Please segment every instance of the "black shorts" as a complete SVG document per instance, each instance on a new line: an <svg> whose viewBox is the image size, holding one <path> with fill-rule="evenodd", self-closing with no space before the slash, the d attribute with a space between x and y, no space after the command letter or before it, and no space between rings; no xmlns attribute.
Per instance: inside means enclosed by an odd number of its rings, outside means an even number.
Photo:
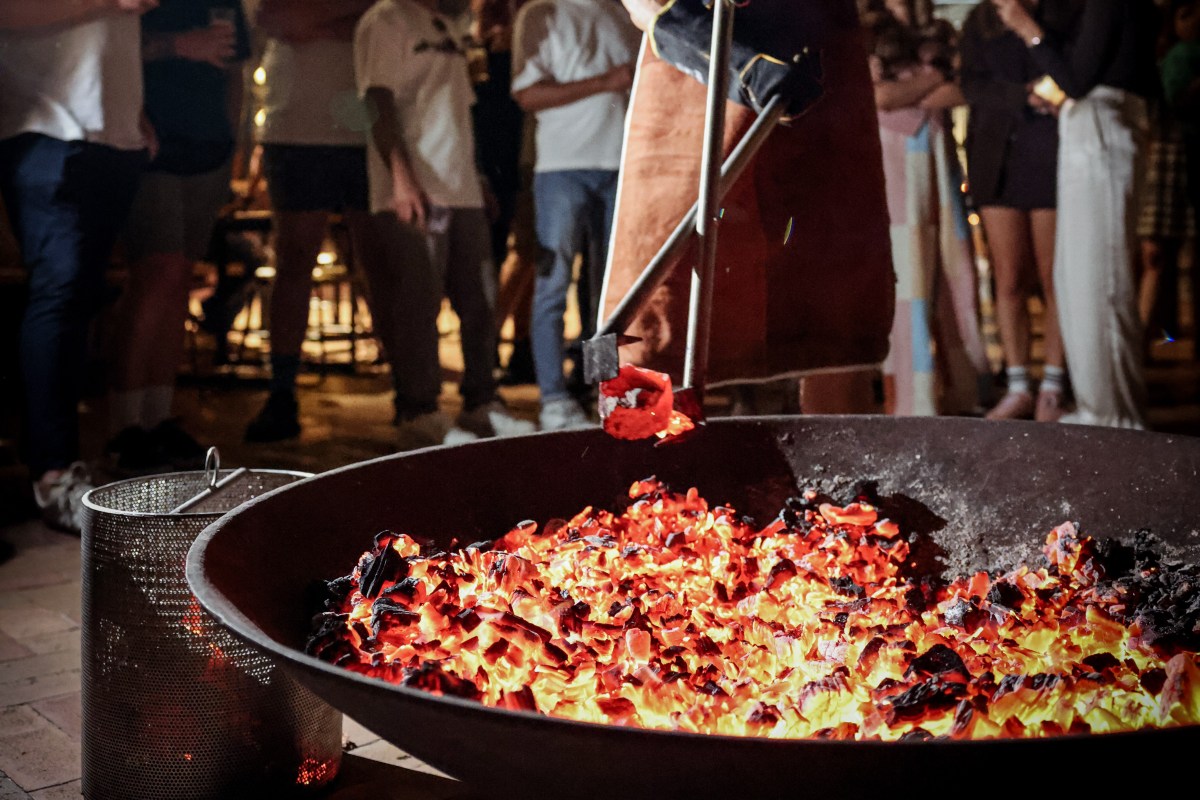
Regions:
<svg viewBox="0 0 1200 800"><path fill-rule="evenodd" d="M368 207L368 185L365 147L342 146L263 144L263 165L270 200L273 208L279 211L366 211Z"/></svg>

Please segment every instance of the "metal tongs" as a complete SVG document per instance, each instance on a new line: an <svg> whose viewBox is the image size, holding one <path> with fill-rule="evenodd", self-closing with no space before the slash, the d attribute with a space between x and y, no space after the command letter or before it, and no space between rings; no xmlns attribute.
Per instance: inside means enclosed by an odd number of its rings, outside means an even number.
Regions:
<svg viewBox="0 0 1200 800"><path fill-rule="evenodd" d="M616 378L620 365L619 347L640 340L624 333L648 298L668 277L693 230L699 238L700 257L692 272L687 337L682 388L675 392L676 407L695 421L701 421L708 362L713 292L721 201L786 112L787 101L781 93L772 97L727 159L721 164L726 99L729 89L729 67L732 44L734 6L732 0L715 0L707 86L706 112L698 198L608 318L599 327L594 337L582 343L585 381L595 383Z"/></svg>

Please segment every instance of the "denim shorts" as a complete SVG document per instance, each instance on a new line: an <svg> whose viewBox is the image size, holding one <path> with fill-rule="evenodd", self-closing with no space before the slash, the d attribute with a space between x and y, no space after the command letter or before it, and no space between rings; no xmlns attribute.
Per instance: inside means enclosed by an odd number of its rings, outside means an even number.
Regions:
<svg viewBox="0 0 1200 800"><path fill-rule="evenodd" d="M270 201L276 211L326 211L331 212L366 211L368 206L368 190L365 146L342 146L264 144L263 149L263 164Z"/></svg>

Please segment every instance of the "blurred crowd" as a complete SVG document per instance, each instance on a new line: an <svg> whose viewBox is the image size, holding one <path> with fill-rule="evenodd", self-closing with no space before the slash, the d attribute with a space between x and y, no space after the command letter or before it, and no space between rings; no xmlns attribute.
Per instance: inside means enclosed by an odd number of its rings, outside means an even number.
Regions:
<svg viewBox="0 0 1200 800"><path fill-rule="evenodd" d="M79 406L91 323L102 309L114 319L108 375L106 463L123 475L199 467L205 453L173 409L196 264L212 257L224 219L256 203L270 211L269 393L244 430L247 442L277 442L301 435L297 390L316 258L336 227L365 282L372 326L392 380L397 450L594 425L591 388L582 383L579 344L597 330L643 35L670 4L639 0L7 0L0 7L0 193L30 287L19 342L23 399L22 450L38 505L52 525L77 529L80 497L96 481L80 451ZM936 14L931 0L858 0L856 30L874 94L895 293L888 352L861 385L879 403L824 402L808 364L772 364L769 375L788 381L792 412L877 410L896 415L964 415L1146 428L1145 364L1153 342L1171 334L1197 309L1182 309L1179 290L1200 191L1200 0L981 0L958 25ZM446 300L458 319L461 346L460 413L444 412L438 320ZM1003 363L996 371L984 337L978 263L985 254ZM498 391L505 384L536 384L540 404L535 420L513 413ZM128 272L112 304L104 278L116 251ZM731 380L740 411L752 411L759 371L748 384ZM250 75L264 74L261 113L248 110ZM569 341L564 318L573 299L583 329ZM229 328L219 309L210 305L210 329ZM1040 351L1036 353L1033 309L1040 309ZM512 326L511 348L499 346L503 326Z"/></svg>

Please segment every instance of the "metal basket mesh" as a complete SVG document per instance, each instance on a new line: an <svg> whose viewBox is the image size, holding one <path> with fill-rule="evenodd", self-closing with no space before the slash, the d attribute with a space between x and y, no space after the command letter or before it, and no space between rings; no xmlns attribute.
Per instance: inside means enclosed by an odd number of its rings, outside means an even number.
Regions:
<svg viewBox="0 0 1200 800"><path fill-rule="evenodd" d="M141 798L147 800L282 795L328 785L341 765L342 714L288 677L274 662L234 637L199 605L185 580L185 556L198 534L225 512L258 495L307 476L301 473L252 469L183 514L170 511L197 494L208 483L205 472L183 472L122 481L93 489L86 497L82 545L82 790L90 800Z"/></svg>

